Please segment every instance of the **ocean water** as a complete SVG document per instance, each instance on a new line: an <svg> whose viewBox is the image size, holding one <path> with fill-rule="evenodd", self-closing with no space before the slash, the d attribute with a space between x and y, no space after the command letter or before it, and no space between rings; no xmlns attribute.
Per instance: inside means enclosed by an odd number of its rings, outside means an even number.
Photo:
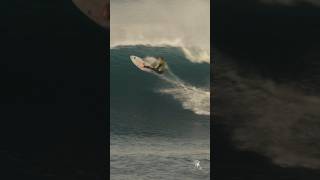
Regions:
<svg viewBox="0 0 320 180"><path fill-rule="evenodd" d="M173 179L177 180L206 179L210 179L210 130L209 95L210 76L209 78L210 67L208 63L193 63L186 58L181 48L167 47L131 46L122 46L110 49L110 135L110 171L112 180L123 180L132 179L137 180L148 179L164 179L168 180ZM135 67L129 59L130 55L149 58L161 56L165 58L169 68L167 72L162 76L144 72ZM201 168L197 168L194 163L199 160Z"/></svg>

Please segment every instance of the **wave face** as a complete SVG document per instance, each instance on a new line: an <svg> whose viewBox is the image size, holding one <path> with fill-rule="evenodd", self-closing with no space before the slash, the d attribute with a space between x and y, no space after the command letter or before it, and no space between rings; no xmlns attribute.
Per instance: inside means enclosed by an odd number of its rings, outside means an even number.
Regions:
<svg viewBox="0 0 320 180"><path fill-rule="evenodd" d="M134 77L132 86L135 90L134 91L140 90L142 91L146 88L154 88L150 93L153 93L151 98L156 98L162 94L169 95L180 104L181 109L190 111L195 114L209 116L210 114L210 93L209 88L210 84L209 79L209 75L210 67L205 64L198 64L198 65L188 62L183 56L183 52L177 48L172 48L168 47L164 48L158 48L142 46L123 46L116 49L112 49L111 52L117 54L114 58L111 59L111 63L114 64L111 68L111 72L116 71L116 72L112 74L117 74L117 76L125 78ZM147 73L140 70L133 65L129 58L130 55L140 55L141 58L145 54L150 54L158 54L158 55L165 58L167 62L167 69L164 74L160 75L156 73ZM143 58L150 62L156 61L155 57L149 56ZM119 82L111 82L112 86L115 84L119 84ZM127 72L135 74L129 75L131 76L126 75ZM125 82L131 79L123 79ZM118 91L122 92L120 86ZM114 60L118 58L120 60Z"/></svg>
<svg viewBox="0 0 320 180"><path fill-rule="evenodd" d="M160 47L166 46L179 47L187 58L193 62L210 62L210 0L190 0L186 1L182 0L169 1L157 0L139 0L135 1L125 0L119 0L117 1L111 1L111 14L110 25L111 29L110 38L110 47L115 47L121 45L150 45Z"/></svg>
<svg viewBox="0 0 320 180"><path fill-rule="evenodd" d="M111 144L110 148L111 154L111 179L126 179L134 177L134 179L173 179L210 179L210 126L209 107L209 91L207 91L210 82L209 73L210 69L208 64L197 64L187 61L181 49L168 47L124 46L111 49L110 76L110 116ZM162 76L151 73L144 72L134 66L128 56L135 55L141 57L147 57L150 61L154 59L153 57L164 57L168 65L168 70ZM194 160L199 160L202 167L201 170L194 168Z"/></svg>

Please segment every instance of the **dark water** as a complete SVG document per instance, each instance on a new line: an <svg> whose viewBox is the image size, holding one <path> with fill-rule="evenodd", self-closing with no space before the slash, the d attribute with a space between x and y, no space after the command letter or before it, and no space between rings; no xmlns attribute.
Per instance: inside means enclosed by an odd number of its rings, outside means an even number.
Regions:
<svg viewBox="0 0 320 180"><path fill-rule="evenodd" d="M214 74L213 78L214 86L213 108L216 116L212 127L213 135L212 142L214 146L213 175L215 179L306 179L311 180L319 179L320 159L319 152L320 148L319 141L320 136L319 89L319 55L320 43L318 33L320 29L319 18L319 7L312 4L304 3L293 5L289 5L273 3L265 4L260 1L249 0L239 2L223 1L216 1L213 9L215 26L214 27Z"/></svg>
<svg viewBox="0 0 320 180"><path fill-rule="evenodd" d="M209 104L209 92L206 90L209 86L209 64L194 64L184 58L183 54L179 49L173 48L158 48L139 46L128 46L111 49L110 83L111 83L110 101L111 147L110 145L111 157L110 161L111 167L111 179L115 180L122 179L209 179L210 171L210 122L208 114L208 106L200 106L204 109L197 109L197 100L205 97L202 102ZM130 55L136 55L141 57L150 56L161 56L166 59L172 73L182 81L188 87L197 87L202 91L185 90L180 86L152 74L141 71L133 65L129 58ZM193 162L199 159L202 170L196 169ZM191 92L195 97L188 97Z"/></svg>
<svg viewBox="0 0 320 180"><path fill-rule="evenodd" d="M0 125L1 143L0 147L1 179L104 179L106 172L104 166L106 162L106 122L107 116L106 112L107 82L107 32L83 15L72 2L67 0L48 1L36 0L30 2L13 0L2 2L1 6L0 43L1 55L0 76L1 82Z"/></svg>

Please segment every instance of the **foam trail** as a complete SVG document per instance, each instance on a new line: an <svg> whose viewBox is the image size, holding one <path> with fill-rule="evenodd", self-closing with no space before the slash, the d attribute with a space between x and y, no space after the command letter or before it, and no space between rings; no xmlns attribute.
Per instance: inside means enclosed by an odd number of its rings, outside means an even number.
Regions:
<svg viewBox="0 0 320 180"><path fill-rule="evenodd" d="M112 15L110 21L110 47L113 48L118 46L141 45L150 45L156 47L168 46L181 48L186 58L195 63L210 63L210 0L176 0L172 1L160 0L138 0L134 1L124 0L112 0L110 6Z"/></svg>
<svg viewBox="0 0 320 180"><path fill-rule="evenodd" d="M210 115L210 91L205 89L195 87L184 82L177 76L173 73L168 65L166 67L166 72L162 75L156 74L158 73L152 73L154 74L161 79L164 80L172 85L172 87L168 88L161 89L160 92L163 93L172 95L175 99L182 103L183 108L193 111L195 114L202 115ZM151 57L147 57L143 59L146 61L152 61L156 60L155 58Z"/></svg>

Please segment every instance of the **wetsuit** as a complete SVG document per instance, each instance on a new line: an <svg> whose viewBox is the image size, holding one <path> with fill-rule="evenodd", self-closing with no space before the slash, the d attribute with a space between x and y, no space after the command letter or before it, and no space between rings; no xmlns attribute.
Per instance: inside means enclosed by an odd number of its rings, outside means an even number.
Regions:
<svg viewBox="0 0 320 180"><path fill-rule="evenodd" d="M163 71L159 70L159 68L155 68L148 66L144 66L144 68L147 68L152 70L160 74L161 74L165 71L161 70Z"/></svg>
<svg viewBox="0 0 320 180"><path fill-rule="evenodd" d="M162 59L157 65L158 66L154 67L144 65L144 67L152 70L158 73L159 74L165 73L164 72L163 65L164 67L165 63Z"/></svg>

